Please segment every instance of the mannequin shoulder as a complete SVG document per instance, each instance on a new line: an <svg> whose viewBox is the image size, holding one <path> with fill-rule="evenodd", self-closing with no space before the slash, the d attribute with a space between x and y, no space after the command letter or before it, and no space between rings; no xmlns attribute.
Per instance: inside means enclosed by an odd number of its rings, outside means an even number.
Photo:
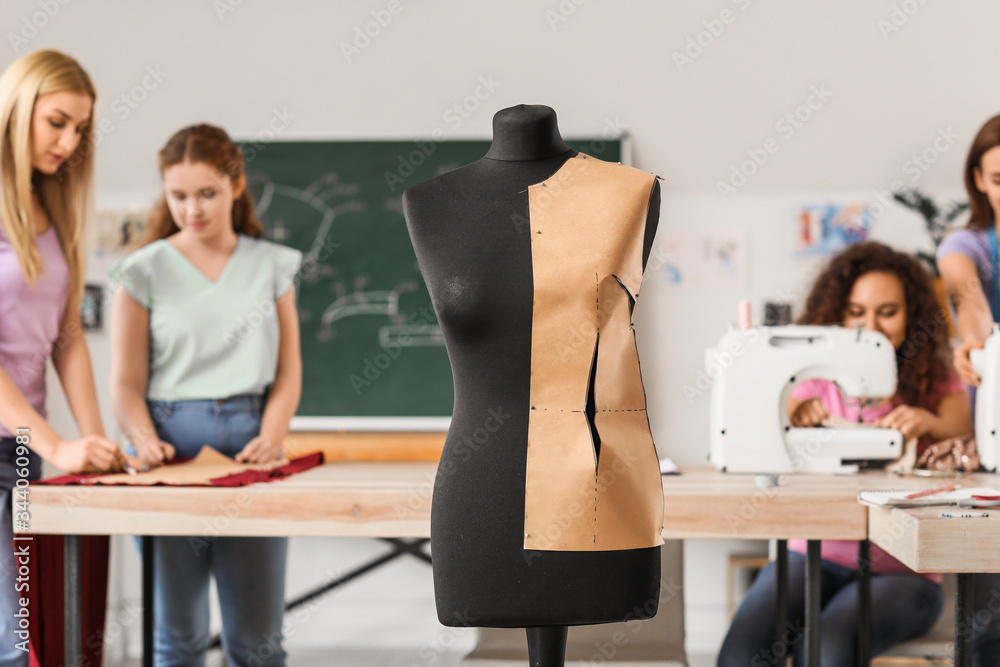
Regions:
<svg viewBox="0 0 1000 667"><path fill-rule="evenodd" d="M408 188L402 195L403 213L409 225L421 225L426 221L431 221L458 208L469 194L478 191L478 180L473 164L450 171Z"/></svg>

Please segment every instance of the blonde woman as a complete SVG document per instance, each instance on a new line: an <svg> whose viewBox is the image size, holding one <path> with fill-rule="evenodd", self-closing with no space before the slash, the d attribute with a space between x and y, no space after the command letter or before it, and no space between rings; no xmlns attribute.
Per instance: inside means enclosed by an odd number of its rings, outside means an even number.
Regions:
<svg viewBox="0 0 1000 667"><path fill-rule="evenodd" d="M96 93L90 78L75 60L55 50L27 54L10 65L0 78L0 508L0 664L28 665L28 654L15 646L14 613L19 608L14 583L15 566L12 549L11 490L19 475L38 479L42 458L67 472L116 469L122 456L116 444L108 440L101 421L92 370L78 312L83 288L83 220L91 185L92 163L91 145L92 113ZM46 361L51 357L82 437L74 441L63 438L46 422ZM29 466L15 465L15 460L28 458Z"/></svg>

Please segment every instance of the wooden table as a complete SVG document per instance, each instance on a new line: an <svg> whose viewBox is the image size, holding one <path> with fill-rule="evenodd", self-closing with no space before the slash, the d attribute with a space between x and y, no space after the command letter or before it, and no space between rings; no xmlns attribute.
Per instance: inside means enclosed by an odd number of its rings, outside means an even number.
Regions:
<svg viewBox="0 0 1000 667"><path fill-rule="evenodd" d="M954 667L970 667L972 663L973 633L972 587L975 573L1000 573L1000 508L987 508L983 510L969 510L965 508L931 507L910 509L879 507L871 507L868 512L868 532L870 541L915 571L925 573L956 573L955 656ZM993 474L964 475L960 484L969 487L997 487L1000 478ZM988 518L943 518L941 513L958 511L989 512Z"/></svg>
<svg viewBox="0 0 1000 667"><path fill-rule="evenodd" d="M436 463L343 462L328 464L278 482L237 488L97 487L33 485L30 489L30 525L14 532L67 535L67 600L79 596L78 535L91 534L231 536L348 536L396 538L429 538L431 497ZM866 540L869 533L868 512L855 499L863 488L930 487L938 485L936 480L894 478L877 472L850 476L790 475L781 477L777 488L756 488L753 475L728 475L709 468L686 468L677 476L664 476L665 539L779 539L807 539L807 655L816 655L812 664L818 664L819 574L819 539ZM76 664L80 628L67 623L67 664ZM151 574L151 559L144 559L144 581ZM779 582L785 569L779 558Z"/></svg>

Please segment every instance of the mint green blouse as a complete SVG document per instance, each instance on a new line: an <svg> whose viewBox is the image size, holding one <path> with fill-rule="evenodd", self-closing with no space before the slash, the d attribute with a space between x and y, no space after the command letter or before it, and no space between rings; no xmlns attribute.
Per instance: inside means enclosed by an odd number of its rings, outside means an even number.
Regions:
<svg viewBox="0 0 1000 667"><path fill-rule="evenodd" d="M213 283L167 240L158 240L134 252L111 267L112 292L120 285L149 312L150 348L147 399L171 401L226 398L239 395L263 393L275 378L278 354L279 332L275 301L294 285L302 256L299 251L264 240L239 235L236 248L218 280Z"/></svg>

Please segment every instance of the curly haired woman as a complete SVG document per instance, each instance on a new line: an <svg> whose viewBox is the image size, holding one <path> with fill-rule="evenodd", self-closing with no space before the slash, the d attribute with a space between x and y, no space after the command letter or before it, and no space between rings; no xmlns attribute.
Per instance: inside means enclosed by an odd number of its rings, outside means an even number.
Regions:
<svg viewBox="0 0 1000 667"><path fill-rule="evenodd" d="M834 257L812 286L800 324L831 324L877 331L885 335L896 349L898 383L895 395L871 406L847 402L834 383L820 379L805 381L794 390L787 410L794 426L802 427L819 426L830 416L897 429L908 439L919 438L918 453L932 441L971 432L969 397L949 363L950 353L944 316L935 296L929 276L917 260L877 242L857 243ZM789 630L781 643L774 640L774 563L763 569L735 616L720 653L719 666L784 664L785 656L792 654L795 666L803 664L803 644L800 631L804 610L805 541L789 542ZM871 548L871 649L874 656L901 642L929 631L944 607L939 575L915 573L873 544ZM858 591L857 582L858 542L826 540L822 542L822 612L821 663L828 667L848 667L856 663Z"/></svg>

